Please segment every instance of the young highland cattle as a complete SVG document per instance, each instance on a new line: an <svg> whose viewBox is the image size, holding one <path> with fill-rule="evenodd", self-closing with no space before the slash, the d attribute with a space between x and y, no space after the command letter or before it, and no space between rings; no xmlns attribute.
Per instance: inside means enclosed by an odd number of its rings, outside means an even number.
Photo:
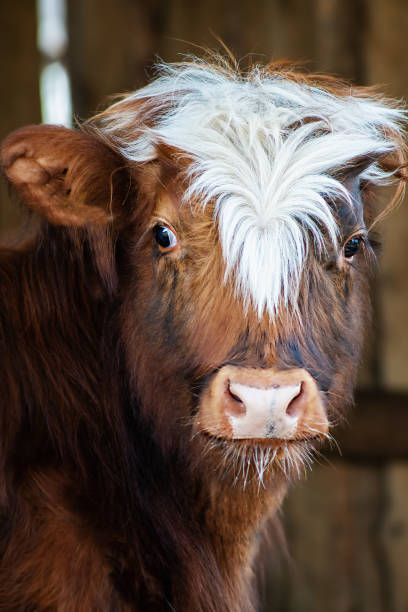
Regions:
<svg viewBox="0 0 408 612"><path fill-rule="evenodd" d="M375 219L373 187L399 179L398 199L405 174L402 132L406 112L378 95L322 77L306 76L275 64L243 74L217 59L162 66L156 81L119 101L76 131L56 126L31 126L10 134L1 147L2 170L20 201L42 220L36 235L17 249L2 249L0 261L1 433L0 460L1 525L0 610L236 612L255 609L251 583L259 532L281 504L289 481L303 471L319 442L329 437L329 429L350 402L362 335L368 311L367 285L372 249L369 230Z"/></svg>

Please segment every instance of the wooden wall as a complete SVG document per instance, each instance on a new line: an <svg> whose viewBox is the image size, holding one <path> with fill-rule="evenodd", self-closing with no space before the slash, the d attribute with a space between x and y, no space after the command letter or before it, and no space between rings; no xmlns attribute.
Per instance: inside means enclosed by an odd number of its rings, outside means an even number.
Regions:
<svg viewBox="0 0 408 612"><path fill-rule="evenodd" d="M406 612L408 608L407 558L408 544L408 471L406 461L391 461L373 466L370 462L353 463L336 459L327 466L314 467L306 483L297 486L287 500L284 508L285 526L289 544L290 559L270 562L263 612Z"/></svg>
<svg viewBox="0 0 408 612"><path fill-rule="evenodd" d="M375 326L360 377L361 394L348 426L336 434L344 454L328 453L328 464L316 465L306 482L296 485L288 497L283 513L291 560L277 562L272 554L263 611L314 612L400 612L408 610L408 279L408 207L406 203L381 226L385 244L380 273L374 285ZM408 98L408 7L405 0L258 0L257 4L248 0L149 0L68 0L70 44L67 60L72 80L75 113L84 119L94 112L109 95L144 85L156 55L171 62L187 51L200 52L193 44L218 47L215 35L223 39L238 58L251 54L258 60L283 57L308 61L312 69L333 72L363 84L383 83L383 89L392 96ZM38 87L38 56L35 49L35 9L33 0L3 0L0 18L0 61L3 91L0 97L0 137L18 125L39 120ZM0 227L14 224L14 214L4 206L0 215Z"/></svg>

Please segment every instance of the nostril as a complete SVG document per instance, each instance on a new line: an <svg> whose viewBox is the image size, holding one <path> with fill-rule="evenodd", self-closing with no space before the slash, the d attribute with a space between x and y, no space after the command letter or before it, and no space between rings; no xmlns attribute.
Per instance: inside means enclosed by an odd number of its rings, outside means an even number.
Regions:
<svg viewBox="0 0 408 612"><path fill-rule="evenodd" d="M304 384L303 380L300 384L300 388L298 394L294 397L292 399L289 403L286 409L286 414L291 417L299 417L302 410L302 405L304 404L305 394Z"/></svg>
<svg viewBox="0 0 408 612"><path fill-rule="evenodd" d="M246 408L244 403L240 397L234 392L231 389L230 381L229 380L225 392L227 404L227 410L231 415L240 416L246 413Z"/></svg>
<svg viewBox="0 0 408 612"><path fill-rule="evenodd" d="M230 388L228 388L229 393L230 395L235 401L240 403L243 404L242 400L236 394L232 392Z"/></svg>

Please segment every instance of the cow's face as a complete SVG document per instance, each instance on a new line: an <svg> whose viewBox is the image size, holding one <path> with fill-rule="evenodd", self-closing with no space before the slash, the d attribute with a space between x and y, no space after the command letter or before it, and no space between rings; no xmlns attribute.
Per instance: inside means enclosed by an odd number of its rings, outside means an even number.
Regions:
<svg viewBox="0 0 408 612"><path fill-rule="evenodd" d="M188 435L228 449L256 449L303 450L315 438L327 438L329 427L350 399L361 342L361 333L367 314L367 271L371 250L361 192L370 184L387 180L385 159L401 152L398 129L402 115L386 104L336 84L257 68L247 76L198 62L166 69L157 82L119 102L98 119L98 126L121 154L140 170L139 185L148 184L143 172L157 171L149 195L143 190L135 207L149 209L148 219L129 253L127 269L133 269L123 309L128 365L147 413L167 440L177 438L168 428L184 426ZM395 158L390 166L394 169L399 165Z"/></svg>
<svg viewBox="0 0 408 612"><path fill-rule="evenodd" d="M352 197L349 202L331 202L331 208L338 230L335 244L326 236L325 248L316 253L311 235L297 290L297 301L289 304L281 303L274 313L258 310L237 286L235 272L228 273L218 223L211 203L203 209L199 200L185 201L186 171L158 160L135 173L140 186L134 209L143 211L142 218L136 216L133 228L126 227L127 259L123 281L125 299L122 312L127 361L147 417L158 423L167 440L175 438L174 429L184 431L190 440L222 444L229 449L268 449L279 457L298 457L318 439L329 438L329 424L336 421L350 399L360 347L362 331L367 314L367 276L371 250L365 225L360 172L354 168L340 178Z"/></svg>

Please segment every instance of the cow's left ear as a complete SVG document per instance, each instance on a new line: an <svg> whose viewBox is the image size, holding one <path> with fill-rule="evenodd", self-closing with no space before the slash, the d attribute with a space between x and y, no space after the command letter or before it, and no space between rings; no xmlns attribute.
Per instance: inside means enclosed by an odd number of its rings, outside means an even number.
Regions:
<svg viewBox="0 0 408 612"><path fill-rule="evenodd" d="M353 193L359 183L361 174L373 164L379 161L385 155L379 155L374 153L369 155L351 160L348 165L335 173L335 178L341 181L348 190Z"/></svg>
<svg viewBox="0 0 408 612"><path fill-rule="evenodd" d="M114 198L118 197L117 188L125 172L123 159L106 144L93 135L79 131L74 131L63 127L47 125L25 127L14 132L6 138L2 145L0 154L1 166L6 177L23 202L31 209L47 219L51 224L67 226L82 226L88 223L106 224L113 219Z"/></svg>

